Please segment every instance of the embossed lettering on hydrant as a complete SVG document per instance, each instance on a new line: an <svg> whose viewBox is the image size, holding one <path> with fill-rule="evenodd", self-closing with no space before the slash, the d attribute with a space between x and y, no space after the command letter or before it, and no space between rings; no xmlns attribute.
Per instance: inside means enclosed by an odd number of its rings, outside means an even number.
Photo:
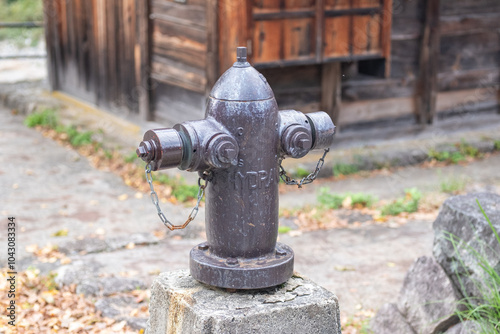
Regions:
<svg viewBox="0 0 500 334"><path fill-rule="evenodd" d="M275 168L271 168L270 171L263 170L257 171L237 172L229 173L228 175L230 184L234 184L234 190L244 190L246 189L251 190L258 189L267 188L273 183L278 182L277 173Z"/></svg>

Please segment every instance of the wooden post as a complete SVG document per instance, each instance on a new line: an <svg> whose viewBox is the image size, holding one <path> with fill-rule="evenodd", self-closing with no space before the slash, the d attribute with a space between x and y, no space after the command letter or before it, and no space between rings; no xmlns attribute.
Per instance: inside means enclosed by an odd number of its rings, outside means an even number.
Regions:
<svg viewBox="0 0 500 334"><path fill-rule="evenodd" d="M326 63L322 65L322 81L321 88L322 92L321 97L321 109L327 113L331 118L335 125L337 125L340 110L341 96L341 62L336 62L334 63Z"/></svg>
<svg viewBox="0 0 500 334"><path fill-rule="evenodd" d="M437 75L439 55L440 40L439 25L439 8L440 0L426 0L424 29L420 53L419 72L419 77L417 86L416 107L416 115L417 121L421 124L431 124L434 119L436 107L437 83Z"/></svg>
<svg viewBox="0 0 500 334"><path fill-rule="evenodd" d="M218 59L218 9L218 0L207 0L206 4L207 22L207 50L206 73L207 80L206 85L206 96L208 96L219 75Z"/></svg>
<svg viewBox="0 0 500 334"><path fill-rule="evenodd" d="M54 17L57 15L54 3L50 0L43 0L44 10L44 28L46 44L47 56L47 69L50 87L53 92L58 89L57 70L57 66L61 64L56 63L56 56L54 48L55 41L55 31L57 28Z"/></svg>
<svg viewBox="0 0 500 334"><path fill-rule="evenodd" d="M140 115L143 120L150 121L154 119L154 115L151 109L150 104L153 86L151 85L150 78L151 71L150 66L150 21L149 17L150 11L150 7L149 0L134 1L136 2L136 42L134 55L135 57L137 85L140 89L138 105Z"/></svg>

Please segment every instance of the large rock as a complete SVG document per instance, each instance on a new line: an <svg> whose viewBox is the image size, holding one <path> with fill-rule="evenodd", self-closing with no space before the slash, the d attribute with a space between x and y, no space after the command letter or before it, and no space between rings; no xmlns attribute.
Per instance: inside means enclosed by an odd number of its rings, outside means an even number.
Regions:
<svg viewBox="0 0 500 334"><path fill-rule="evenodd" d="M469 250L474 249L489 263L492 268L500 268L500 245L476 202L478 200L497 231L500 232L500 195L488 193L477 193L452 197L446 200L434 224L435 236L433 252L434 256L464 296L473 297L481 297L476 283L484 281L483 271L479 265L477 256ZM455 245L450 241L450 235L457 237Z"/></svg>
<svg viewBox="0 0 500 334"><path fill-rule="evenodd" d="M392 334L396 333L401 334L416 334L412 327L406 322L406 320L399 311L395 304L390 303L383 305L372 320L370 326L371 331L375 334Z"/></svg>
<svg viewBox="0 0 500 334"><path fill-rule="evenodd" d="M398 309L416 333L431 334L435 334L443 332L459 321L458 317L454 315L458 302L460 298L451 281L436 260L431 257L424 256L417 259L407 273L400 294L398 302Z"/></svg>
<svg viewBox="0 0 500 334"><path fill-rule="evenodd" d="M476 322L470 321L466 321L458 324L454 326L445 332L445 334L477 334L481 333L481 328Z"/></svg>
<svg viewBox="0 0 500 334"><path fill-rule="evenodd" d="M240 334L253 333L281 333L285 334L300 333L328 333L341 334L339 307L337 297L332 293L317 285L308 279L298 276L294 276L281 286L264 290L230 291L203 285L192 278L187 270L173 272L163 273L154 281L152 286L149 312L150 316L146 332L150 334L180 333L184 334L195 333L236 333Z"/></svg>

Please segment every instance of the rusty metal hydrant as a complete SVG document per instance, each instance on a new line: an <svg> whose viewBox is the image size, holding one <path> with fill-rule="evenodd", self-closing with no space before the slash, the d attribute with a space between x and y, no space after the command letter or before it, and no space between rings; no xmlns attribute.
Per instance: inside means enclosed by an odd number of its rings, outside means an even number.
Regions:
<svg viewBox="0 0 500 334"><path fill-rule="evenodd" d="M193 211L185 225L174 226L165 217L158 205L158 197L154 191L150 177L150 171L175 167L182 170L197 171L206 183L200 186L198 205L206 186L206 226L207 242L194 247L190 254L190 270L193 277L201 282L218 287L237 289L257 289L279 285L289 279L293 272L294 253L290 247L277 242L278 230L278 185L280 176L286 183L300 186L313 181L322 165L327 151L333 140L335 126L328 115L323 112L304 114L294 110L279 111L274 95L264 76L252 67L246 60L246 48L240 46L237 50L237 61L219 79L213 88L208 99L205 119L177 124L171 129L157 129L147 131L136 153L148 164L146 171L152 192L152 197L161 219L169 229L183 228L194 218ZM299 158L305 156L310 150L324 148L325 153L318 163L316 170L300 182L289 179L281 165L281 160L287 157Z"/></svg>

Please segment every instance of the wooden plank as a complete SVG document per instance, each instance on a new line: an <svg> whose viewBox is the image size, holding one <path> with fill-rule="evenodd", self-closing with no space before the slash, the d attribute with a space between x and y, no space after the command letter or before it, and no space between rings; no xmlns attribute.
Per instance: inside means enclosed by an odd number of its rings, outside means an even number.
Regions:
<svg viewBox="0 0 500 334"><path fill-rule="evenodd" d="M97 50L97 54L98 60L96 65L98 69L98 74L99 86L97 94L98 100L99 105L105 104L107 95L108 83L108 67L106 63L106 52L107 48L106 37L106 9L105 0L95 0L95 13L97 21L97 38L96 36L97 44L96 43Z"/></svg>
<svg viewBox="0 0 500 334"><path fill-rule="evenodd" d="M165 35L176 36L180 38L190 39L198 43L206 43L207 37L206 30L198 27L195 27L190 24L185 22L171 21L166 21L161 17L153 16L152 29L153 33ZM151 42L154 43L154 38Z"/></svg>
<svg viewBox="0 0 500 334"><path fill-rule="evenodd" d="M460 35L482 33L495 30L500 28L500 12L494 12L492 13L451 16L446 17L441 16L440 23L440 32L441 36Z"/></svg>
<svg viewBox="0 0 500 334"><path fill-rule="evenodd" d="M343 101L339 116L338 123L336 125L341 127L350 124L380 120L385 119L389 119L400 118L406 116L413 115L415 108L414 97L407 97L405 98L393 98L387 99L356 102L347 102Z"/></svg>
<svg viewBox="0 0 500 334"><path fill-rule="evenodd" d="M442 92L437 95L437 101L436 106L437 112L457 112L476 111L480 106L485 104L489 105L498 106L500 105L500 91L497 87L491 86L493 87L478 88L446 92Z"/></svg>
<svg viewBox="0 0 500 334"><path fill-rule="evenodd" d="M321 108L324 111L330 116L335 125L338 123L340 107L341 103L341 79L342 75L341 70L341 63L328 63L322 65Z"/></svg>
<svg viewBox="0 0 500 334"><path fill-rule="evenodd" d="M282 29L283 33L283 60L288 60L308 58L314 58L316 53L315 32L316 31L313 19L307 18L305 19L296 19L284 20Z"/></svg>
<svg viewBox="0 0 500 334"><path fill-rule="evenodd" d="M324 38L324 42L323 57L327 58L332 57L337 57L348 56L350 53L350 17L337 17L333 18L325 18Z"/></svg>
<svg viewBox="0 0 500 334"><path fill-rule="evenodd" d="M434 117L436 104L438 63L440 38L439 33L439 0L426 0L426 14L424 28L419 65L420 69L417 87L416 104L416 117L418 122L422 124L432 124Z"/></svg>
<svg viewBox="0 0 500 334"><path fill-rule="evenodd" d="M463 52L456 54L441 54L439 61L439 74L448 72L453 73L459 71L463 71L479 69L485 69L499 67L500 54L500 48L499 50L484 51L477 53Z"/></svg>
<svg viewBox="0 0 500 334"><path fill-rule="evenodd" d="M251 9L249 0L236 1L228 0L219 0L218 12L219 42L219 71L223 72L233 64L236 58L236 48L239 46L245 46L249 47L249 60L253 60L254 54L253 45L249 45L251 42L249 32L251 25L250 18L248 14L249 10Z"/></svg>
<svg viewBox="0 0 500 334"><path fill-rule="evenodd" d="M349 9L351 8L351 4L350 0L324 0L324 6L325 10L336 10Z"/></svg>
<svg viewBox="0 0 500 334"><path fill-rule="evenodd" d="M139 113L141 119L148 121L154 120L154 113L152 112L151 103L152 91L155 87L150 84L149 71L150 73L150 21L149 17L150 9L150 4L149 0L144 1L135 1L136 11L136 28L135 55L136 73L137 84L140 90L138 105Z"/></svg>
<svg viewBox="0 0 500 334"><path fill-rule="evenodd" d="M206 0L207 23L206 64L206 69L205 69L207 78L206 93L207 97L210 92L212 88L215 84L218 78L219 69L218 68L218 32L217 25L218 15L217 8L218 4L217 0Z"/></svg>
<svg viewBox="0 0 500 334"><path fill-rule="evenodd" d="M52 91L57 90L58 88L58 82L57 77L58 65L56 61L56 57L54 47L54 40L55 34L54 30L53 17L57 14L54 7L53 0L43 0L44 25L44 29L46 44L47 55L48 73L49 83Z"/></svg>
<svg viewBox="0 0 500 334"><path fill-rule="evenodd" d="M365 15L363 16L353 16L353 33L352 46L353 54L377 54L381 53L380 33L381 23L380 15L369 16Z"/></svg>
<svg viewBox="0 0 500 334"><path fill-rule="evenodd" d="M487 31L467 34L465 35L453 35L443 36L441 39L441 54L454 54L465 53L474 54L486 51L500 50L499 35L497 31L493 30L494 31Z"/></svg>
<svg viewBox="0 0 500 334"><path fill-rule="evenodd" d="M497 0L456 0L454 1L443 1L441 10L443 16L455 15L470 14L479 14L495 12L500 12L500 2Z"/></svg>
<svg viewBox="0 0 500 334"><path fill-rule="evenodd" d="M152 57L152 77L158 81L170 84L200 93L205 93L206 81L205 71L192 67L186 65L180 62L173 61L167 58L155 56Z"/></svg>
<svg viewBox="0 0 500 334"><path fill-rule="evenodd" d="M192 26L196 26L200 28L206 27L207 21L206 6L196 5L192 5L189 1L185 4L169 2L162 0L152 0L151 9L151 13L153 17L157 17L161 16L165 21L179 20L188 21Z"/></svg>
<svg viewBox="0 0 500 334"><path fill-rule="evenodd" d="M321 63L323 61L325 42L325 14L324 16L325 10L325 0L316 0L316 25L315 30L316 40L315 59L317 63Z"/></svg>
<svg viewBox="0 0 500 334"><path fill-rule="evenodd" d="M466 71L459 71L440 73L438 77L438 88L442 91L470 89L476 87L485 87L497 85L500 81L500 69L497 65L496 67L477 69Z"/></svg>
<svg viewBox="0 0 500 334"><path fill-rule="evenodd" d="M381 39L380 41L383 55L385 59L385 76L386 78L390 77L391 69L391 39L392 23L392 19L393 5L392 0L383 0L382 26L381 29Z"/></svg>
<svg viewBox="0 0 500 334"><path fill-rule="evenodd" d="M272 20L274 21L259 21L254 23L254 34L252 46L252 60L255 64L279 61L283 58L283 43L284 41L282 25L283 21Z"/></svg>
<svg viewBox="0 0 500 334"><path fill-rule="evenodd" d="M175 60L182 61L188 65L195 66L202 69L206 67L206 51L207 46L206 43L200 43L189 39L176 36L161 34L155 28L152 35L153 41L153 53L159 55L168 57Z"/></svg>
<svg viewBox="0 0 500 334"><path fill-rule="evenodd" d="M408 79L404 81L397 79L378 79L366 79L368 78L358 79L350 79L342 82L342 97L343 101L350 101L348 102L360 101L375 100L392 98L409 97L413 96L415 91L415 80Z"/></svg>

